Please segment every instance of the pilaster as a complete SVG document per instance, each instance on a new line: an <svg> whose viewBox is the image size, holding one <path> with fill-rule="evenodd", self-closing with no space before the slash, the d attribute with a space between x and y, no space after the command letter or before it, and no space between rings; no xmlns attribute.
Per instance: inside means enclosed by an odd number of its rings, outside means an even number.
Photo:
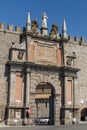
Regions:
<svg viewBox="0 0 87 130"><path fill-rule="evenodd" d="M15 82L15 73L14 72L10 72L10 78L9 83L10 81L9 86L9 96L10 94L9 101L9 105L13 105L15 102L15 92L16 94L15 85L16 87Z"/></svg>
<svg viewBox="0 0 87 130"><path fill-rule="evenodd" d="M54 119L55 117L54 121L55 119L54 123L55 121L55 125L60 125L60 106L61 108L60 103L60 99L59 94L55 94L55 111L54 114L55 112Z"/></svg>
<svg viewBox="0 0 87 130"><path fill-rule="evenodd" d="M26 61L30 62L29 61L30 53L30 48L31 40L31 36L27 34L26 35Z"/></svg>
<svg viewBox="0 0 87 130"><path fill-rule="evenodd" d="M28 71L26 74L26 104L29 108L30 100L30 82L31 78L30 80L31 75Z"/></svg>
<svg viewBox="0 0 87 130"><path fill-rule="evenodd" d="M64 77L65 79L64 91L65 99L65 107L67 104L67 77Z"/></svg>

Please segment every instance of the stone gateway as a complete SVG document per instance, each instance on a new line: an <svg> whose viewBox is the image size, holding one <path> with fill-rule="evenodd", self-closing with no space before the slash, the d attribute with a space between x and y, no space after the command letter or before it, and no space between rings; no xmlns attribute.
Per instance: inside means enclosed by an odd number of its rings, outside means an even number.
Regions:
<svg viewBox="0 0 87 130"><path fill-rule="evenodd" d="M14 29L14 25L8 25L8 29L4 23L0 23L0 122L4 122L4 123L9 125L18 124L27 125L31 125L35 124L35 117L45 117L49 118L49 124L54 125L66 124L70 124L87 120L87 63L87 45L85 42L85 38L80 38L76 37L68 36L67 31L65 18L63 21L62 32L61 36L58 31L59 27L55 24L53 24L50 34L48 34L47 17L46 13L42 14L42 23L41 28L39 31L37 20L31 20L30 15L30 11L28 11L26 26L23 30L18 26Z"/></svg>

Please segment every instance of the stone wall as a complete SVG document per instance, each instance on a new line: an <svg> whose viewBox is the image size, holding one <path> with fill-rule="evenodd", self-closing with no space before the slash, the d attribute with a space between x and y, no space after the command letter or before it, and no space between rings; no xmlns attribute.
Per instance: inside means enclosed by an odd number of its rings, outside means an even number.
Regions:
<svg viewBox="0 0 87 130"><path fill-rule="evenodd" d="M79 45L79 43L66 43L64 44L65 48L65 60L68 54L69 55L73 52L75 52L76 58L75 66L73 66L80 69L80 70L77 74L78 78L77 76L77 81L75 91L76 95L75 95L77 99L76 102L76 104L79 104L80 110L82 110L80 109L84 107L82 106L87 107L87 47L86 43L85 45ZM65 63L66 65L66 62Z"/></svg>
<svg viewBox="0 0 87 130"><path fill-rule="evenodd" d="M8 84L8 76L9 74L6 64L9 59L9 49L12 47L12 43L15 43L16 47L13 51L14 54L12 58L13 61L19 62L22 60L17 58L19 51L20 48L17 48L20 42L20 38L21 30L18 26L14 31L14 26L8 25L8 29L6 29L5 25L0 23L0 119L4 118L5 108L7 104ZM64 55L65 65L67 65L66 60L67 62L67 56L72 56L70 55L75 54L76 57L75 62L75 66L72 67L82 69L78 72L77 83L75 81L76 86L75 91L75 99L76 97L75 104L79 104L80 110L79 110L80 112L84 105L84 107L86 107L87 99L87 58L87 46L84 38L73 37L69 37L69 41L66 43L64 43ZM61 49L59 55L58 54L58 49L60 49L60 45L58 44L62 44L60 40L52 38L53 37L46 38L46 35L45 37L40 35L35 37L30 36L27 40L28 43L26 44L31 44L30 47L28 54L30 56L28 59L29 63L30 61L35 63L51 66L52 68L52 66L56 67L57 66L61 66ZM32 113L31 118L34 119L35 117L35 107L36 109L35 102L35 97L36 89L37 85L41 83L42 82L46 82L52 84L55 89L55 124L58 124L59 122L60 109L61 97L61 93L60 82L58 72L52 71L54 72L47 72L44 70L42 70L41 72L40 67L38 71L33 70L31 74L30 87L30 104L32 107ZM25 53L26 49L24 45L23 48L21 50ZM22 62L25 62L25 54L23 56ZM24 38L24 41L22 41L22 44L26 42ZM60 58L60 65L58 61L59 59L57 58ZM25 34L24 37L26 34L25 32Z"/></svg>
<svg viewBox="0 0 87 130"><path fill-rule="evenodd" d="M7 100L7 93L8 85L7 81L8 79L7 78L8 72L6 64L8 60L9 56L9 49L11 48L12 44L12 42L16 42L14 43L18 44L20 39L19 38L19 34L21 33L15 33L11 32L13 33L4 31L3 32L0 28L0 106L4 106L6 106ZM0 113L3 114L2 113L1 107L0 108ZM2 119L2 115L1 114L0 116Z"/></svg>

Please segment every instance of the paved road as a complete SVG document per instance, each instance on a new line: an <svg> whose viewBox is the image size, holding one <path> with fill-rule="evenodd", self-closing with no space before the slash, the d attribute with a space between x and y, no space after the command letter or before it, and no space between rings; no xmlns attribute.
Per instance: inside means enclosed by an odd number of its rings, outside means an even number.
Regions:
<svg viewBox="0 0 87 130"><path fill-rule="evenodd" d="M30 127L27 126L23 127L25 126L20 127L22 126L16 127L18 126L11 127L7 126L9 127L0 127L0 130L16 130L14 129L19 130L45 130L43 129L48 130L87 130L87 124L83 124L85 125L76 125L62 126L28 126Z"/></svg>

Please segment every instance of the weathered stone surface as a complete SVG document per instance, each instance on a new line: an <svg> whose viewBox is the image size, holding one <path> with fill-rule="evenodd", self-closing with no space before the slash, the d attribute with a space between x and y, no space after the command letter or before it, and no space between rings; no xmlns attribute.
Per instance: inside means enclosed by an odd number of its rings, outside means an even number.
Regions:
<svg viewBox="0 0 87 130"><path fill-rule="evenodd" d="M30 118L32 125L36 116L50 116L51 123L60 124L62 120L66 124L71 124L74 114L79 121L81 117L81 110L87 107L87 72L87 44L80 44L80 38L75 39L71 37L69 41L63 42L65 41L61 37L56 39L51 37L47 37L42 35L38 35L26 32L22 34L18 33L19 28L16 29L17 32L13 31L12 26L9 26L9 30L5 30L0 30L0 116L2 119L8 116L7 119L8 123L15 121L16 118L20 119L21 117L19 113L21 113L24 122L28 121L28 114L26 115L28 111L28 107L30 106L32 110L31 109ZM19 92L21 96L20 100L16 99L17 87L17 82L20 82L19 80L15 81L17 76L21 76L21 83L22 84L18 86L20 91L20 86L21 86L21 92ZM68 90L68 81L71 81L72 88L70 94L72 101L68 101L67 96L70 90ZM1 25L3 29L5 26ZM5 110L7 110L7 116ZM48 114L50 110L50 115ZM39 97L37 100L37 96ZM43 96L41 96L44 95L44 99Z"/></svg>
<svg viewBox="0 0 87 130"><path fill-rule="evenodd" d="M19 36L18 34L10 33L0 32L0 117L4 118L5 113L5 109L7 105L8 90L8 69L6 64L8 60L9 56L9 49L11 48L12 44L12 42L18 43L19 41Z"/></svg>

